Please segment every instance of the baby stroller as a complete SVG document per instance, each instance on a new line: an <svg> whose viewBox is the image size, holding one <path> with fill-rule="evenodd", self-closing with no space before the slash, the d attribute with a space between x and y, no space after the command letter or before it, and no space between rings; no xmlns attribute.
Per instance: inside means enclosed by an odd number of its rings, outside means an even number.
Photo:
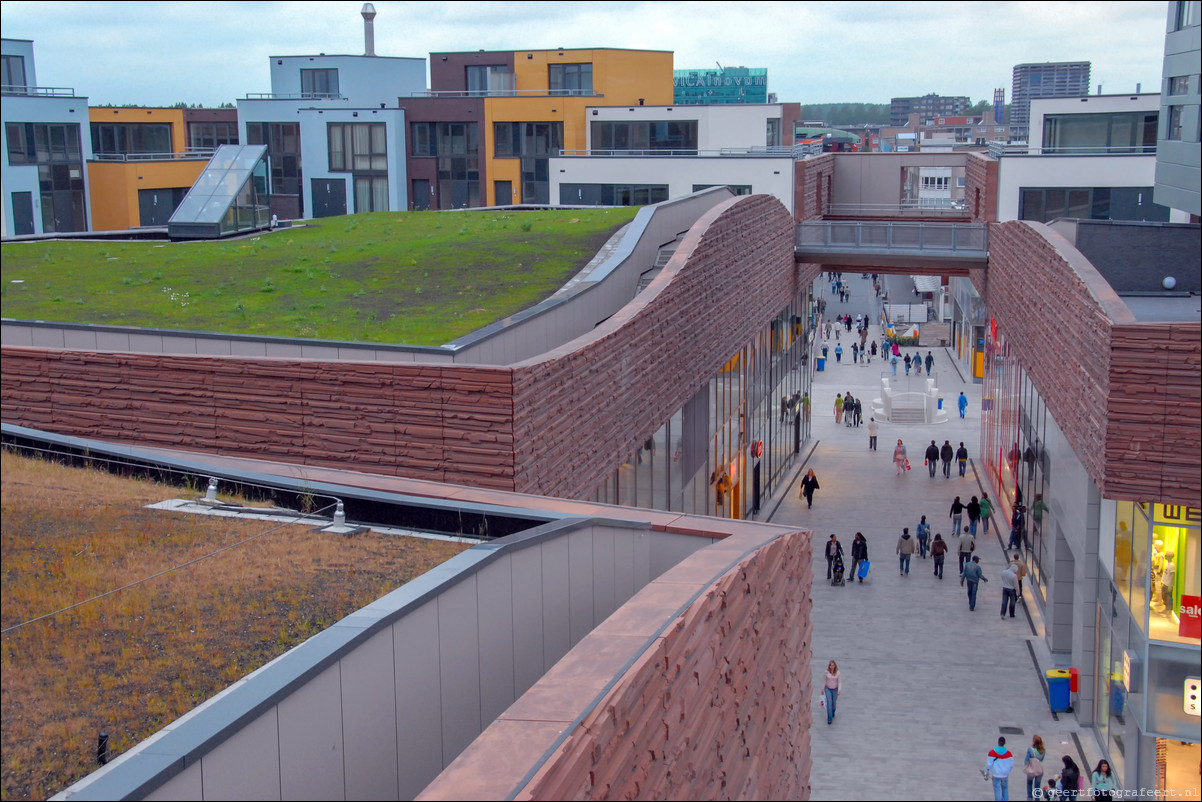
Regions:
<svg viewBox="0 0 1202 802"><path fill-rule="evenodd" d="M841 554L835 557L832 570L833 576L831 583L834 586L841 586L845 585L844 577L845 571L844 561Z"/></svg>

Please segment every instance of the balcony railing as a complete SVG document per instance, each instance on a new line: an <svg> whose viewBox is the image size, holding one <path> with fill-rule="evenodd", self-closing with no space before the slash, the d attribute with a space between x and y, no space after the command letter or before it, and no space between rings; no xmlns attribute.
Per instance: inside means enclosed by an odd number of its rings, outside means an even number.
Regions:
<svg viewBox="0 0 1202 802"><path fill-rule="evenodd" d="M539 89L491 89L489 90L429 90L411 93L409 97L448 98L486 98L509 97L561 97L565 96L578 97L605 97L593 90L583 90L565 89L561 90Z"/></svg>
<svg viewBox="0 0 1202 802"><path fill-rule="evenodd" d="M1156 148L1155 144L1119 146L1086 146L1070 147L1054 146L1039 148L1021 144L989 143L989 156L995 158L1025 156L1078 156L1155 155Z"/></svg>
<svg viewBox="0 0 1202 802"><path fill-rule="evenodd" d="M73 88L55 87L39 87L19 85L1 85L0 94L5 95L47 97L58 97L75 98L75 92Z"/></svg>
<svg viewBox="0 0 1202 802"><path fill-rule="evenodd" d="M735 157L746 158L788 158L799 159L811 153L805 146L786 147L753 146L754 147L710 149L705 150L684 148L676 149L585 149L563 150L559 154L564 157L583 158L593 157L600 158L678 158L682 157L705 158Z"/></svg>
<svg viewBox="0 0 1202 802"><path fill-rule="evenodd" d="M249 100L346 100L340 93L303 93L248 93L244 99Z"/></svg>
<svg viewBox="0 0 1202 802"><path fill-rule="evenodd" d="M949 200L938 205L925 204L918 202L903 202L895 204L859 204L835 203L829 204L827 215L846 217L945 217L963 218L969 215L962 200Z"/></svg>
<svg viewBox="0 0 1202 802"><path fill-rule="evenodd" d="M211 159L215 151L211 148L188 148L180 152L156 153L93 153L90 160L101 162L137 162L160 161L207 160Z"/></svg>

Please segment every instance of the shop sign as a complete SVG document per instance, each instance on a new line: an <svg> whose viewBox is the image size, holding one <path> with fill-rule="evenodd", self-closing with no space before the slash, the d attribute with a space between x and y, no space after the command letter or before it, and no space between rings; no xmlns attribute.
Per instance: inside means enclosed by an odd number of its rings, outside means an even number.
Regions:
<svg viewBox="0 0 1202 802"><path fill-rule="evenodd" d="M1202 596L1182 594L1181 598L1179 632L1180 637L1195 639L1202 638Z"/></svg>
<svg viewBox="0 0 1202 802"><path fill-rule="evenodd" d="M1162 504L1158 503L1153 505L1153 513L1154 523L1175 526L1197 526L1202 525L1202 509L1178 505Z"/></svg>
<svg viewBox="0 0 1202 802"><path fill-rule="evenodd" d="M1202 701L1199 697L1202 692L1199 685L1202 685L1202 678L1196 677L1187 677L1184 684L1184 695L1183 702L1184 712L1188 715L1197 717L1202 716Z"/></svg>

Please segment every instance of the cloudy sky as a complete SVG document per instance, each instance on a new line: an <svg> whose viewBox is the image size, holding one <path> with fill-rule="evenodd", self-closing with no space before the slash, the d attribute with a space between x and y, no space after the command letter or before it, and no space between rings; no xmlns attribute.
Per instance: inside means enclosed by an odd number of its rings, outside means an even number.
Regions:
<svg viewBox="0 0 1202 802"><path fill-rule="evenodd" d="M1091 60L1093 92L1119 93L1159 91L1168 2L729 2L376 2L376 50L379 55L427 58L429 52L602 47L673 50L676 69L724 65L768 68L769 89L782 101L887 103L891 97L934 93L990 100L995 87L1010 90L1012 65L1029 62ZM275 55L359 54L363 53L362 2L4 2L0 2L4 38L33 39L39 85L72 88L95 104L168 105L180 101L211 106L269 90L268 58Z"/></svg>

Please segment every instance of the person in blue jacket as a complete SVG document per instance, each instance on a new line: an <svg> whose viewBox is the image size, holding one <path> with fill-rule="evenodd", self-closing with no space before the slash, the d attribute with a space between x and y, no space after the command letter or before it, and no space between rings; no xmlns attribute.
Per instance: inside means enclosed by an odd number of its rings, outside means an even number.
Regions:
<svg viewBox="0 0 1202 802"><path fill-rule="evenodd" d="M961 392L958 399L958 403L959 415L962 419L966 417L966 412L968 404L968 400L964 393Z"/></svg>

